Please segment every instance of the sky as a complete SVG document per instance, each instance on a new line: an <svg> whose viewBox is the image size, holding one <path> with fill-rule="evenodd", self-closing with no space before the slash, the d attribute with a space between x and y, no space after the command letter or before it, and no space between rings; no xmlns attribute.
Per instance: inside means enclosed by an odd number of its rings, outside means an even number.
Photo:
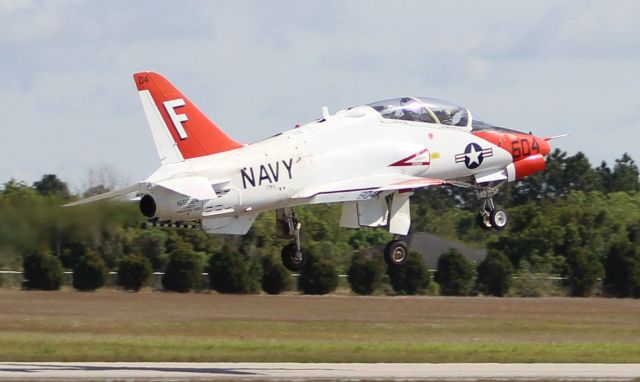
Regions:
<svg viewBox="0 0 640 382"><path fill-rule="evenodd" d="M123 185L145 179L160 164L131 74L148 69L162 73L232 138L247 144L320 117L324 105L332 112L378 100L408 95L441 98L468 107L474 115L498 125L546 136L571 133L553 145L572 154L582 150L595 166L605 159L610 165L625 152L640 160L640 1L371 1L247 1L239 0L225 1L70 1L0 0L0 184L13 178L30 183L51 172L70 184L71 191L80 192L91 184L91 175L106 169Z"/></svg>

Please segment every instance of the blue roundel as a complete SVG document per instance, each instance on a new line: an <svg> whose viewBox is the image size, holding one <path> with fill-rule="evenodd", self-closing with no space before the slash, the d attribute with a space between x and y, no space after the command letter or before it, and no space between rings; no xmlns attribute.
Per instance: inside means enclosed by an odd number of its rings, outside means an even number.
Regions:
<svg viewBox="0 0 640 382"><path fill-rule="evenodd" d="M471 143L466 146L465 151L465 157L464 162L467 168L472 169L479 167L482 163L484 158L483 155L483 149L477 143Z"/></svg>

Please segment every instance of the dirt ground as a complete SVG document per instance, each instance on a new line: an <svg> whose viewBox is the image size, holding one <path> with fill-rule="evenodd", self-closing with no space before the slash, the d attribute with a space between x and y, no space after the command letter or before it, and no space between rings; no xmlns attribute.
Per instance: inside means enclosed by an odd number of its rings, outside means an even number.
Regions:
<svg viewBox="0 0 640 382"><path fill-rule="evenodd" d="M591 298L390 297L280 295L223 295L215 293L196 293L182 294L145 291L136 294L108 289L93 293L69 291L47 292L0 289L0 360L11 361L95 361L99 360L140 361L206 361L399 362L640 362L640 300Z"/></svg>
<svg viewBox="0 0 640 382"><path fill-rule="evenodd" d="M189 293L185 294L143 291L138 293L129 293L112 290L105 290L92 293L68 291L49 292L0 289L0 328L9 322L39 318L57 319L72 318L91 318L103 320L154 320L179 321L202 320L244 320L382 322L398 323L409 322L421 322L431 319L464 319L500 317L504 319L555 320L599 322L610 325L621 324L640 324L640 299L580 298L503 298L481 297L426 297L422 296L392 297L278 295L226 295L214 293Z"/></svg>

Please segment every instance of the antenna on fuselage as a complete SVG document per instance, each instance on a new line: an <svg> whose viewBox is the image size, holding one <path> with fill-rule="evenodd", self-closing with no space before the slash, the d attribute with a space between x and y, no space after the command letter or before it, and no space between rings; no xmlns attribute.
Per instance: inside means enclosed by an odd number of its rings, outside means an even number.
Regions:
<svg viewBox="0 0 640 382"><path fill-rule="evenodd" d="M326 119L330 116L328 107L327 106L323 106L321 109L322 114L322 118L325 119Z"/></svg>

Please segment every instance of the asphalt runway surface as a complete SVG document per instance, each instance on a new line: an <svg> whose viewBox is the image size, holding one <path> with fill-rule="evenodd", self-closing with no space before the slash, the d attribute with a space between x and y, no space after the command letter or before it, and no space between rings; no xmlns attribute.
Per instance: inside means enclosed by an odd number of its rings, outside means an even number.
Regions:
<svg viewBox="0 0 640 382"><path fill-rule="evenodd" d="M445 364L406 363L402 364L330 363L152 363L118 362L113 363L59 362L2 362L0 366L0 380L60 381L141 380L166 381L189 380L272 380L276 381L289 380L454 380L566 380L632 380L640 378L640 364L500 364L496 363L482 364L461 363Z"/></svg>

